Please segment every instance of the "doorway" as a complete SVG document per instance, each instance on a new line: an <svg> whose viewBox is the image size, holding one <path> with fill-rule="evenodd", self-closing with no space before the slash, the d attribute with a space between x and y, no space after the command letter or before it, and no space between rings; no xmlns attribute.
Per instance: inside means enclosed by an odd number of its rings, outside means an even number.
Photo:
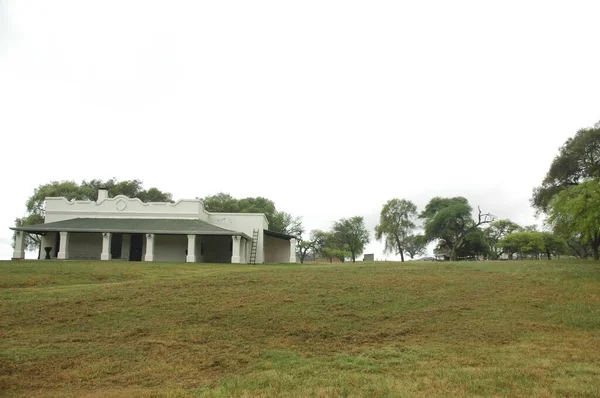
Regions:
<svg viewBox="0 0 600 398"><path fill-rule="evenodd" d="M54 249L54 257L58 259L58 255L60 246L60 232L56 232L55 238Z"/></svg>
<svg viewBox="0 0 600 398"><path fill-rule="evenodd" d="M143 234L131 234L130 244L129 261L142 261L143 243Z"/></svg>
<svg viewBox="0 0 600 398"><path fill-rule="evenodd" d="M119 233L115 233L117 234L112 234L111 239L111 259L120 259L121 257L122 251L123 235Z"/></svg>

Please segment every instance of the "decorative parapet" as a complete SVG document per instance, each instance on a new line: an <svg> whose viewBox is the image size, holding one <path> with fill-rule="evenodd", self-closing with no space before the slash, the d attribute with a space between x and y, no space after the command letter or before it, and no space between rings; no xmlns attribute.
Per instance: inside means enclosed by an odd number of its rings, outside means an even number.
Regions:
<svg viewBox="0 0 600 398"><path fill-rule="evenodd" d="M156 218L195 219L208 220L208 215L201 200L196 199L180 200L174 203L162 202L153 202L145 203L137 198L130 198L123 195L119 195L113 198L107 198L97 202L88 200L70 201L62 197L46 198L46 205L45 209L46 215L45 222L51 222L74 218Z"/></svg>

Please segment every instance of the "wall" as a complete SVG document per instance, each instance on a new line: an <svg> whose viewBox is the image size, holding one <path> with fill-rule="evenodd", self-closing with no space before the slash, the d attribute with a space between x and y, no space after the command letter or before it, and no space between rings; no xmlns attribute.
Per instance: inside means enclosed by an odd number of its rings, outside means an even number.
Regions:
<svg viewBox="0 0 600 398"><path fill-rule="evenodd" d="M73 259L100 260L102 249L102 233L68 233L68 259Z"/></svg>
<svg viewBox="0 0 600 398"><path fill-rule="evenodd" d="M45 213L45 222L52 222L75 218L151 218L196 219L207 220L209 214L204 211L203 203L199 200L181 200L175 203L165 203L161 202L151 203L144 203L137 199L119 195L113 198L108 198L98 202L88 201L69 201L64 198L46 198Z"/></svg>
<svg viewBox="0 0 600 398"><path fill-rule="evenodd" d="M232 240L231 236L203 236L204 250L204 262L211 263L230 263L231 261L232 250L231 249Z"/></svg>
<svg viewBox="0 0 600 398"><path fill-rule="evenodd" d="M244 233L251 239L253 235L253 229L259 229L256 264L265 262L264 257L264 246L263 231L268 228L268 222L266 218L263 214L255 213L209 213L208 222L209 222L220 227Z"/></svg>
<svg viewBox="0 0 600 398"><path fill-rule="evenodd" d="M269 236L265 236L265 263L288 263L290 258L290 241L283 239L276 238Z"/></svg>
<svg viewBox="0 0 600 398"><path fill-rule="evenodd" d="M188 240L187 235L155 235L154 240L154 262L186 262L186 256L185 251L187 250Z"/></svg>

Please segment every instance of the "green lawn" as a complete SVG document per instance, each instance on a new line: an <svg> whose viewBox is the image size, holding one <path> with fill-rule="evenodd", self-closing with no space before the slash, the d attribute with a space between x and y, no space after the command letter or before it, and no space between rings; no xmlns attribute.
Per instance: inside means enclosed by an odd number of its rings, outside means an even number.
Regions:
<svg viewBox="0 0 600 398"><path fill-rule="evenodd" d="M436 263L364 263L333 265L270 265L258 266L107 262L0 262L0 396L88 396L99 397L150 396L298 396L332 397L337 396L600 396L600 262L552 261Z"/></svg>

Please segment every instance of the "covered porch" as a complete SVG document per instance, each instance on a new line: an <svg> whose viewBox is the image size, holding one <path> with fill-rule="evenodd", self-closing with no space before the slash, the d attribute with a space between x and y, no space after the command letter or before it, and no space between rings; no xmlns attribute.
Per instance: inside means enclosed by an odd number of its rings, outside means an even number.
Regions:
<svg viewBox="0 0 600 398"><path fill-rule="evenodd" d="M264 230L264 255L265 263L296 263L296 247L297 239L295 236L267 230Z"/></svg>
<svg viewBox="0 0 600 398"><path fill-rule="evenodd" d="M200 220L168 219L133 219L78 218L57 222L12 228L16 233L15 248L12 259L23 259L25 252L25 238L28 233L41 235L41 259L106 260L184 262L237 263L249 263L251 238L243 233L225 229Z"/></svg>

